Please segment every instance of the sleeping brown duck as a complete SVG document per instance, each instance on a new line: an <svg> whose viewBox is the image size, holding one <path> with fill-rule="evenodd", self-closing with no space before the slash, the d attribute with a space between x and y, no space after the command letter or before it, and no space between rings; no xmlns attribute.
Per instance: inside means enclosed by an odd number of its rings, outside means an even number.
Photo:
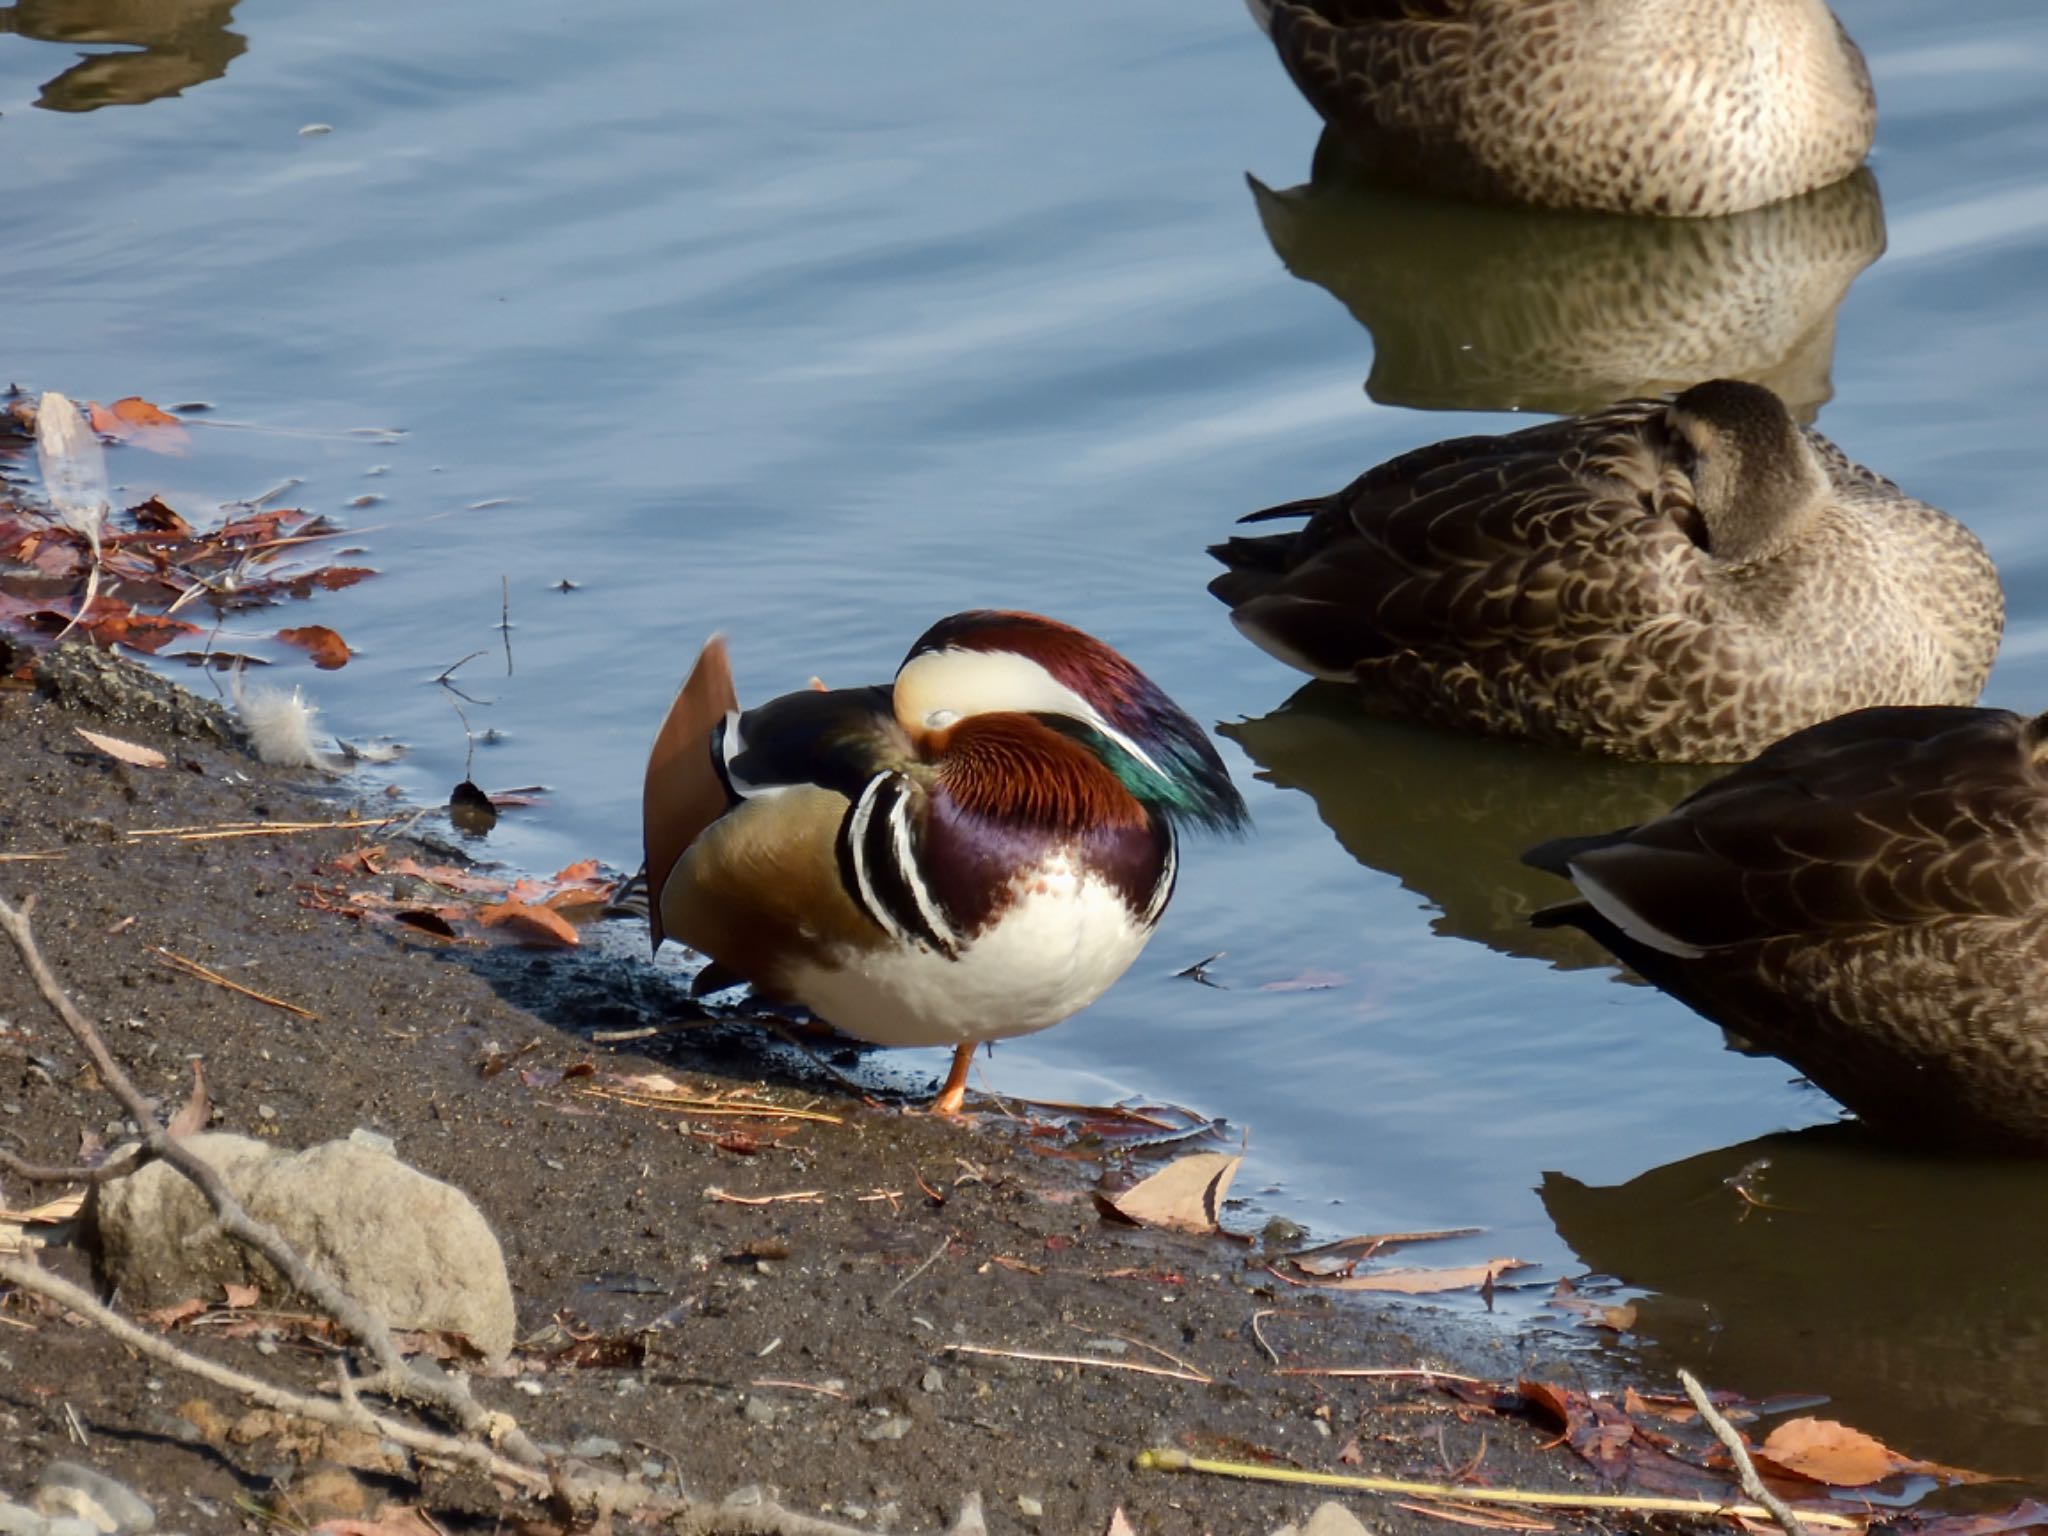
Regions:
<svg viewBox="0 0 2048 1536"><path fill-rule="evenodd" d="M1980 708L1886 708L1860 711L1795 734L1645 825L1600 835L1556 840L1528 852L1528 862L1573 880L1584 899L1540 913L1535 921L1579 926L1656 986L1759 1047L1781 1057L1875 1128L1902 1141L2048 1154L2048 719Z"/></svg>
<svg viewBox="0 0 2048 1536"><path fill-rule="evenodd" d="M1863 706L1974 703L1990 670L2004 621L1997 571L1972 533L1800 426L1768 388L1716 379L1667 399L1640 399L1501 436L1464 437L1417 449L1372 469L1341 491L1252 514L1248 521L1306 517L1297 531L1232 538L1210 550L1229 569L1210 584L1246 637L1284 662L1319 678L1357 682L1372 707L1449 726L1620 756L1687 762L1741 762L1794 730Z"/></svg>

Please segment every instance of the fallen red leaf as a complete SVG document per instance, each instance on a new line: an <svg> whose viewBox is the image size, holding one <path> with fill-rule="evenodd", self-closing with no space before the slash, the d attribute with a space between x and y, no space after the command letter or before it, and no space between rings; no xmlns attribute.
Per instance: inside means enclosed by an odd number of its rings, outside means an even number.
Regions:
<svg viewBox="0 0 2048 1536"><path fill-rule="evenodd" d="M140 397L131 396L117 400L108 408L89 402L89 418L94 431L155 452L182 455L189 449L189 442L185 429L179 419Z"/></svg>
<svg viewBox="0 0 2048 1536"><path fill-rule="evenodd" d="M157 497L153 497L129 510L139 528L154 532L165 532L181 536L190 535L191 529L186 519Z"/></svg>
<svg viewBox="0 0 2048 1536"><path fill-rule="evenodd" d="M347 664L351 654L349 647L337 632L324 626L313 625L282 629L276 633L278 639L307 651L318 669L335 670Z"/></svg>
<svg viewBox="0 0 2048 1536"><path fill-rule="evenodd" d="M90 632L102 646L123 645L135 650L153 654L175 638L199 633L197 626L183 621L117 607L102 613L101 608L108 600L103 597L94 603L91 612L79 627Z"/></svg>
<svg viewBox="0 0 2048 1536"><path fill-rule="evenodd" d="M580 946L580 938L574 926L556 912L546 907L509 900L480 910L479 919L485 928L504 928L522 942L567 947Z"/></svg>
<svg viewBox="0 0 2048 1536"><path fill-rule="evenodd" d="M1835 1421L1804 1417L1780 1423L1754 1455L1760 1466L1835 1487L1859 1487L1878 1482L1897 1472L1921 1473L1957 1482L1978 1482L1995 1480L1987 1475L1905 1457L1868 1434Z"/></svg>

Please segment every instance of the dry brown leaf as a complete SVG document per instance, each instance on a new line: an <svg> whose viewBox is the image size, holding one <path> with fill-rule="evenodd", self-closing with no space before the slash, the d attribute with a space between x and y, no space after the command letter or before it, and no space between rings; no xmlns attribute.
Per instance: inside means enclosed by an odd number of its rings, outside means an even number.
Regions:
<svg viewBox="0 0 2048 1536"><path fill-rule="evenodd" d="M224 1282L222 1287L226 1306L231 1309L242 1309L254 1307L260 1299L260 1289L257 1285L228 1282Z"/></svg>
<svg viewBox="0 0 2048 1536"><path fill-rule="evenodd" d="M1239 1154L1197 1153L1179 1159L1120 1194L1102 1197L1114 1213L1135 1224L1204 1235L1218 1230L1221 1206L1243 1158Z"/></svg>
<svg viewBox="0 0 2048 1536"><path fill-rule="evenodd" d="M579 946L581 941L575 927L557 912L545 906L535 906L510 900L480 909L478 916L484 928L501 928L525 943L571 947Z"/></svg>
<svg viewBox="0 0 2048 1536"><path fill-rule="evenodd" d="M212 1109L204 1078L202 1064L198 1059L192 1059L191 1064L193 1079L192 1089L187 1101L165 1126L166 1134L173 1138L187 1137L204 1130L211 1119Z"/></svg>
<svg viewBox="0 0 2048 1536"><path fill-rule="evenodd" d="M337 632L325 626L311 625L282 629L276 633L278 639L307 651L318 669L335 670L347 664L351 654L349 647Z"/></svg>
<svg viewBox="0 0 2048 1536"><path fill-rule="evenodd" d="M126 764L144 768L163 768L168 761L163 753L153 748L75 726L77 734L102 753Z"/></svg>
<svg viewBox="0 0 2048 1536"><path fill-rule="evenodd" d="M1498 1258L1474 1265L1439 1268L1411 1268L1325 1278L1300 1279L1271 1271L1290 1284L1306 1288L1410 1294L1429 1294L1482 1286L1513 1270L1529 1267L1529 1262L1513 1258Z"/></svg>
<svg viewBox="0 0 2048 1536"><path fill-rule="evenodd" d="M139 397L123 397L106 408L95 402L89 403L90 422L95 431L152 451L183 456L189 446L186 430L180 419Z"/></svg>
<svg viewBox="0 0 2048 1536"><path fill-rule="evenodd" d="M207 1311L207 1303L195 1297L183 1301L140 1313L141 1320L166 1331Z"/></svg>
<svg viewBox="0 0 2048 1536"><path fill-rule="evenodd" d="M1905 1457L1868 1434L1835 1421L1804 1417L1783 1422L1770 1433L1755 1456L1759 1463L1794 1476L1837 1487L1858 1487L1879 1481L1897 1472L1921 1473L1957 1482L1981 1482L1997 1480L1988 1475Z"/></svg>

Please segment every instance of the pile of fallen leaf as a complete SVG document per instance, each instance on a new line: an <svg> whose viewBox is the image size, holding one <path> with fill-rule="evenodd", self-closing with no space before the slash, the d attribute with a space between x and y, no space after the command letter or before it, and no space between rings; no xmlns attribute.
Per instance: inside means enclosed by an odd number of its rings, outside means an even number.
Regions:
<svg viewBox="0 0 2048 1536"><path fill-rule="evenodd" d="M602 915L620 882L604 874L596 859L581 860L546 878L499 878L447 864L427 865L379 844L357 848L326 863L321 870L335 879L313 883L303 892L301 904L445 944L479 945L503 941L542 947L574 947L580 944L579 926Z"/></svg>
<svg viewBox="0 0 2048 1536"><path fill-rule="evenodd" d="M267 658L219 649L211 641L229 615L352 585L375 572L325 557L342 531L327 519L293 508L231 502L205 518L187 516L154 496L122 511L105 511L91 533L64 515L61 476L104 493L104 469L53 464L48 449L38 455L49 495L46 502L0 490L0 629L32 653L62 636L83 635L98 644L218 667L268 664ZM91 427L75 451L88 460L108 444L175 456L188 450L187 422L137 397L103 406L88 401L85 416ZM275 630L275 640L307 652L318 668L337 669L351 656L343 637L327 626L303 625ZM37 403L17 394L0 406L0 453L26 454L37 433Z"/></svg>

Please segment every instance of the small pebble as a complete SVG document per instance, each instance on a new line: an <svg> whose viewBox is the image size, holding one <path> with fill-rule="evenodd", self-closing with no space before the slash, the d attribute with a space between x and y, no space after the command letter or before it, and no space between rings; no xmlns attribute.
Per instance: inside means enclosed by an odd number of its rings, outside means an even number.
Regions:
<svg viewBox="0 0 2048 1536"><path fill-rule="evenodd" d="M912 1421L906 1416L894 1415L884 1418L881 1422L864 1427L860 1433L861 1440L869 1442L898 1441L904 1439L912 1428Z"/></svg>
<svg viewBox="0 0 2048 1536"><path fill-rule="evenodd" d="M277 1110L269 1104L259 1103L257 1107L257 1114L259 1118L267 1121L277 1119Z"/></svg>
<svg viewBox="0 0 2048 1536"><path fill-rule="evenodd" d="M395 1156L395 1141L391 1136L363 1127L358 1127L351 1130L348 1139L351 1143L382 1153Z"/></svg>
<svg viewBox="0 0 2048 1536"><path fill-rule="evenodd" d="M760 1426L769 1426L775 1423L778 1416L777 1406L772 1402L760 1396L749 1396L743 1401L742 1416L748 1423Z"/></svg>
<svg viewBox="0 0 2048 1536"><path fill-rule="evenodd" d="M51 1517L72 1516L85 1521L92 1529L107 1536L134 1536L153 1529L156 1515L150 1505L121 1482L80 1463L60 1460L51 1462L44 1469L30 1495L30 1508Z"/></svg>
<svg viewBox="0 0 2048 1536"><path fill-rule="evenodd" d="M1037 1519L1043 1517L1044 1511L1042 1501L1026 1495L1018 1495L1016 1502L1020 1514L1028 1519Z"/></svg>
<svg viewBox="0 0 2048 1536"><path fill-rule="evenodd" d="M938 1393L944 1391L945 1381L943 1373L936 1367L928 1367L923 1373L920 1383L921 1389L927 1393Z"/></svg>
<svg viewBox="0 0 2048 1536"><path fill-rule="evenodd" d="M530 1396L537 1397L542 1395L543 1389L541 1383L530 1378L519 1378L513 1382L513 1388Z"/></svg>
<svg viewBox="0 0 2048 1536"><path fill-rule="evenodd" d="M623 1452L619 1442L602 1436L591 1435L573 1442L569 1448L570 1455L587 1460L593 1460L619 1456Z"/></svg>

